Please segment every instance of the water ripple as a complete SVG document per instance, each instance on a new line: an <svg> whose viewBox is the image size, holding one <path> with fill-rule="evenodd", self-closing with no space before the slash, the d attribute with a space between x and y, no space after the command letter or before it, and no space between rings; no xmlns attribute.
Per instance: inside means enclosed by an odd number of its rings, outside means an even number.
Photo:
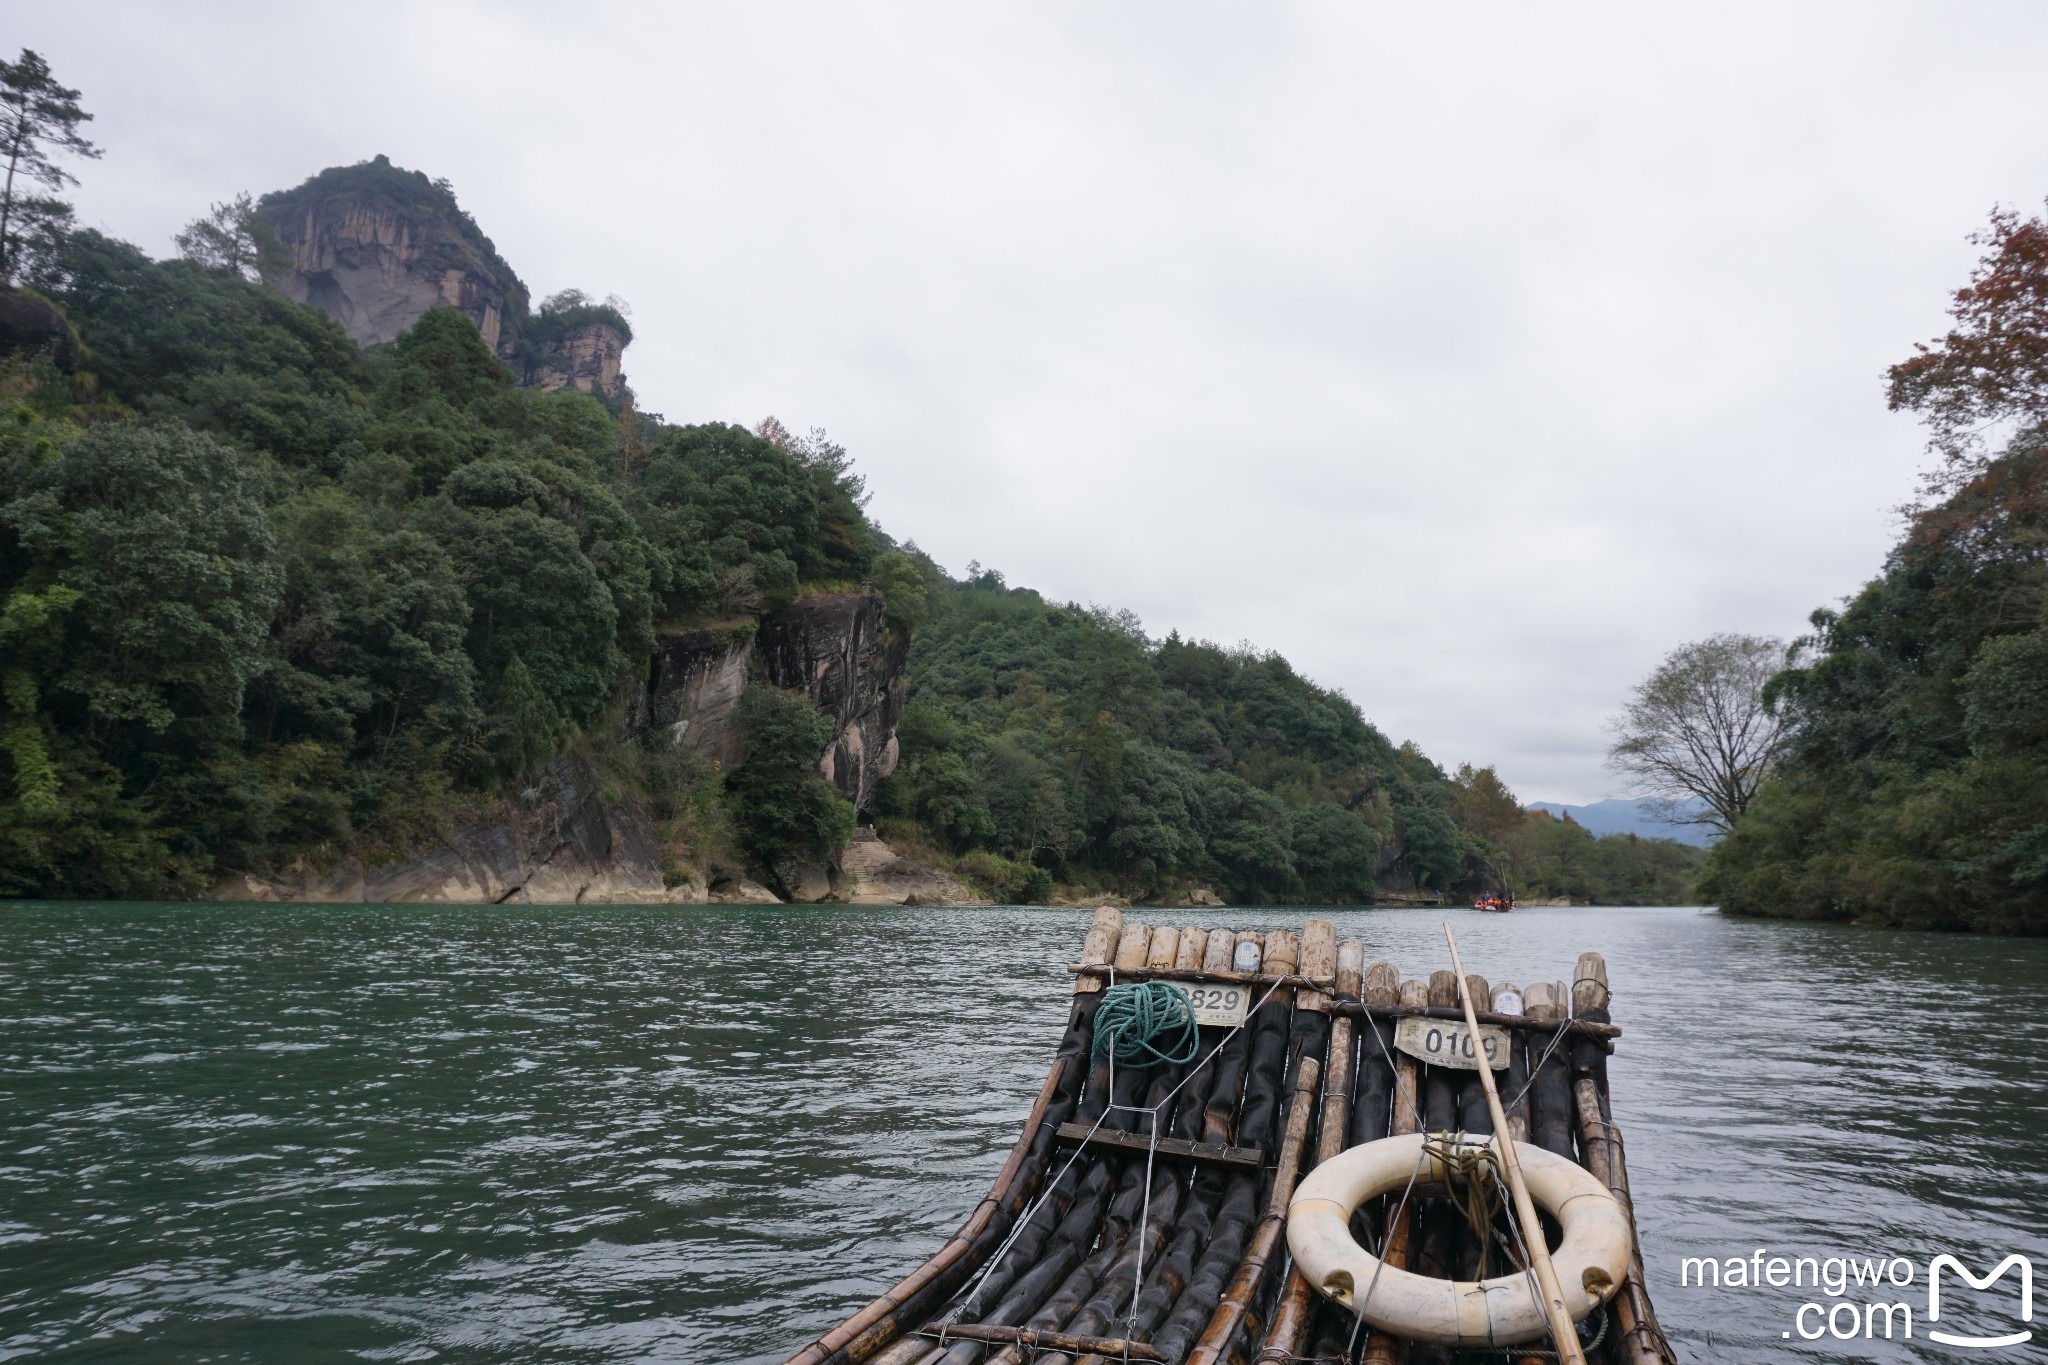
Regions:
<svg viewBox="0 0 2048 1365"><path fill-rule="evenodd" d="M0 915L0 1359L617 1361L772 1362L900 1277L948 1236L998 1169L1044 1073L1085 915L1054 910L25 907ZM1474 970L1567 977L1579 948L1606 952L1626 1033L1612 1067L1657 1305L1680 1348L1698 1360L1795 1359L1789 1291L1704 1291L1678 1284L1680 1257L1749 1255L2030 1252L2047 1269L2048 1101L2035 1074L2048 1026L2034 1008L2048 945L1737 923L1694 911L1550 910L1456 918ZM1412 974L1445 964L1434 912L1355 912L1337 920ZM1243 928L1299 922L1298 912L1226 912ZM1909 1345L1858 1342L1858 1359L1917 1359Z"/></svg>

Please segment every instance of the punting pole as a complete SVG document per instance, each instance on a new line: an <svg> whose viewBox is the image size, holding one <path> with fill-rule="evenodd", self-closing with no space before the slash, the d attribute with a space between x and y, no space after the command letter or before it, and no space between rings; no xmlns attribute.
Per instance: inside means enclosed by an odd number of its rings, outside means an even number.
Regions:
<svg viewBox="0 0 2048 1365"><path fill-rule="evenodd" d="M1475 1009L1451 926L1445 921L1443 926L1457 979L1458 991L1479 1062L1478 1070L1497 1137L1495 1145L1501 1156L1516 1211L1546 1305L1553 1341L1561 1361L1569 1365L1585 1365L1585 1358L1549 1254L1546 1237L1525 1182L1491 1071L1485 1063Z"/></svg>

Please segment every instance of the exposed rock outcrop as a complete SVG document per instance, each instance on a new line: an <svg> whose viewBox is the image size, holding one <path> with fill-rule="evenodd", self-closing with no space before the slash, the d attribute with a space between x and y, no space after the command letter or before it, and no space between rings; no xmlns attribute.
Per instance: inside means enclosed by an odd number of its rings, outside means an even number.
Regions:
<svg viewBox="0 0 2048 1365"><path fill-rule="evenodd" d="M735 713L746 684L755 640L751 632L736 635L730 629L710 629L669 636L660 642L652 668L647 706L648 722L666 730L672 743L688 743L705 757L728 769L738 763L745 750Z"/></svg>
<svg viewBox="0 0 2048 1365"><path fill-rule="evenodd" d="M60 371L68 374L76 370L80 348L75 334L62 310L34 291L0 285L0 356L19 356L29 360L48 359Z"/></svg>
<svg viewBox="0 0 2048 1365"><path fill-rule="evenodd" d="M988 903L952 876L903 859L869 827L858 830L840 856L838 897L853 904L956 905Z"/></svg>
<svg viewBox="0 0 2048 1365"><path fill-rule="evenodd" d="M531 903L703 903L710 893L701 881L666 887L653 825L633 801L607 797L596 775L582 758L566 754L550 763L533 799L514 810L460 822L441 838L400 859L368 865L352 857L325 871L260 877L246 874L230 877L211 892L214 899L242 901Z"/></svg>
<svg viewBox="0 0 2048 1365"><path fill-rule="evenodd" d="M571 388L617 399L625 388L622 359L627 340L617 329L606 323L594 322L568 329L563 335L558 349L535 374L533 385L546 393Z"/></svg>
<svg viewBox="0 0 2048 1365"><path fill-rule="evenodd" d="M452 193L379 157L363 166L331 169L293 191L267 195L262 202L264 214L290 254L290 269L271 281L283 294L333 315L362 346L391 342L433 306L458 308L470 317L493 350L500 346L507 316L525 314L526 290L454 204Z"/></svg>
<svg viewBox="0 0 2048 1365"><path fill-rule="evenodd" d="M894 770L900 753L895 731L907 696L907 639L885 621L883 598L874 593L837 593L804 598L763 622L755 644L768 680L776 686L804 690L815 706L834 720L836 734L819 762L820 773L858 808L865 808L877 784Z"/></svg>
<svg viewBox="0 0 2048 1365"><path fill-rule="evenodd" d="M621 361L630 338L619 315L549 325L547 304L536 324L526 287L456 200L449 184L394 166L382 155L366 163L326 169L294 189L265 195L259 207L289 255L289 266L268 281L288 297L327 312L362 346L391 343L432 307L456 308L472 319L485 342L525 385L549 391L572 388L617 400L628 396Z"/></svg>
<svg viewBox="0 0 2048 1365"><path fill-rule="evenodd" d="M834 736L819 760L819 772L858 808L865 807L877 784L895 769L899 751L895 732L907 694L907 639L887 624L882 597L874 593L850 592L809 596L764 619L754 635L736 639L728 628L716 628L669 636L661 642L653 668L647 710L650 724L668 727L675 740L692 744L706 757L730 767L743 759L745 741L734 718L738 701L749 677L801 692L834 722Z"/></svg>

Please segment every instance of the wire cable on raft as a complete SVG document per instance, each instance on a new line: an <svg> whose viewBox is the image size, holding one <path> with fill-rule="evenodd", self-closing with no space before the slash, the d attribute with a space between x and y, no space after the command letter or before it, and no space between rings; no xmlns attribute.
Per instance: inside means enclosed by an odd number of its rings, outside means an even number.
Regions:
<svg viewBox="0 0 2048 1365"><path fill-rule="evenodd" d="M1191 998L1185 990L1164 980L1113 986L1106 993L1095 1017L1094 1055L1108 1054L1117 1063L1145 1065L1154 1060L1177 1066L1192 1060L1197 1053L1199 1036Z"/></svg>

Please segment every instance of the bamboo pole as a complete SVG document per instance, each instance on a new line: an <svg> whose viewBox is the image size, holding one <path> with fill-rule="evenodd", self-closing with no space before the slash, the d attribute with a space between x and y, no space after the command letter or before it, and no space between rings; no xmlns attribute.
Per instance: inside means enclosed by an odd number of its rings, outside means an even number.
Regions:
<svg viewBox="0 0 2048 1365"><path fill-rule="evenodd" d="M1176 963L1181 932L1176 926L1156 926L1152 932L1151 941L1144 966L1149 969L1172 969Z"/></svg>
<svg viewBox="0 0 2048 1365"><path fill-rule="evenodd" d="M1545 1232L1527 1188L1515 1146L1504 1137L1507 1126L1490 1068L1482 1065L1477 1068L1497 1133L1504 1136L1494 1144L1501 1156L1519 1222L1542 1290L1555 1348L1565 1365L1585 1365L1585 1358L1550 1257ZM1468 1023L1477 1047L1478 1026L1475 1007L1465 985L1464 971L1449 923L1443 925Z"/></svg>
<svg viewBox="0 0 2048 1365"><path fill-rule="evenodd" d="M1152 933L1151 928L1140 923L1128 922L1124 926L1113 964L1118 973L1145 968Z"/></svg>
<svg viewBox="0 0 2048 1365"><path fill-rule="evenodd" d="M1205 942L1201 970L1204 974L1231 972L1237 936L1233 931L1226 929L1213 929L1208 932Z"/></svg>
<svg viewBox="0 0 2048 1365"><path fill-rule="evenodd" d="M1399 1136L1423 1131L1419 1092L1420 1063L1406 1053L1395 1053L1394 1085L1389 1128L1390 1135ZM1390 1269L1406 1269L1411 1256L1417 1210L1412 1202L1400 1203L1390 1194L1386 1231L1381 1243L1380 1258ZM1399 1365L1405 1354L1405 1343L1396 1335L1374 1328L1368 1337L1360 1365ZM1399 1003L1420 1005L1427 1001L1427 984L1411 979L1400 983Z"/></svg>
<svg viewBox="0 0 2048 1365"><path fill-rule="evenodd" d="M1353 1020L1340 1016L1331 1021L1324 1074L1323 1094L1313 1166L1334 1158L1344 1149L1351 1103L1353 1060ZM1317 1302L1312 1285L1297 1269L1291 1273L1262 1345L1261 1358L1288 1359L1300 1355ZM1338 995L1357 995L1362 988L1363 946L1357 939L1346 939L1332 947L1332 983Z"/></svg>
<svg viewBox="0 0 2048 1365"><path fill-rule="evenodd" d="M1217 1365L1243 1321L1273 1251L1279 1241L1297 1179L1321 1066L1312 1056L1303 1060L1287 1105L1286 1126L1266 1210L1255 1229L1247 1249L1208 1326L1187 1357L1184 1365Z"/></svg>
<svg viewBox="0 0 2048 1365"><path fill-rule="evenodd" d="M1530 1115L1527 1040L1521 1032L1508 1034L1509 1050L1508 1081L1509 1099L1505 1105L1511 1137L1517 1141L1528 1141ZM1495 984L1492 994L1492 1012L1498 1016L1520 1017L1524 1011L1524 999L1520 990L1512 981Z"/></svg>
<svg viewBox="0 0 2048 1365"><path fill-rule="evenodd" d="M1480 1066L1459 1082L1457 1104L1458 1126L1461 1131L1475 1135L1491 1135L1495 1128L1478 1075L1489 1068ZM1492 991L1485 978L1472 974L1464 977L1467 999L1491 1003ZM1475 1056L1483 1060L1484 1054L1475 1031L1474 1041Z"/></svg>
<svg viewBox="0 0 2048 1365"><path fill-rule="evenodd" d="M1174 966L1179 971L1199 971L1204 958L1208 935L1206 930L1196 927L1185 927L1180 930Z"/></svg>
<svg viewBox="0 0 2048 1365"><path fill-rule="evenodd" d="M1096 911L1082 951L1080 963L1095 966L1111 963L1122 933L1122 911L1112 906L1103 906ZM1085 973L1076 980L1075 990L1077 994L1100 993L1106 984L1101 977Z"/></svg>
<svg viewBox="0 0 2048 1365"><path fill-rule="evenodd" d="M1631 1259L1623 1284L1613 1301L1620 1335L1617 1345L1623 1365L1659 1365L1670 1357L1644 1287L1645 1279L1626 1173L1625 1158L1607 1101L1604 1056L1588 1039L1574 1038L1572 1045L1573 1094L1584 1166L1614 1194L1628 1217L1631 1230ZM1575 971L1574 1017L1606 1021L1610 998L1606 966L1600 954L1588 952L1580 957Z"/></svg>
<svg viewBox="0 0 2048 1365"><path fill-rule="evenodd" d="M1529 1089L1531 1106L1530 1129L1532 1141L1538 1146L1569 1159L1574 1158L1573 1131L1573 1110L1567 1058L1552 1051L1551 1041L1532 1033L1527 1040L1531 1078ZM1535 982L1524 991L1525 1010L1533 1022L1555 1029L1563 1025L1563 998L1552 983Z"/></svg>

